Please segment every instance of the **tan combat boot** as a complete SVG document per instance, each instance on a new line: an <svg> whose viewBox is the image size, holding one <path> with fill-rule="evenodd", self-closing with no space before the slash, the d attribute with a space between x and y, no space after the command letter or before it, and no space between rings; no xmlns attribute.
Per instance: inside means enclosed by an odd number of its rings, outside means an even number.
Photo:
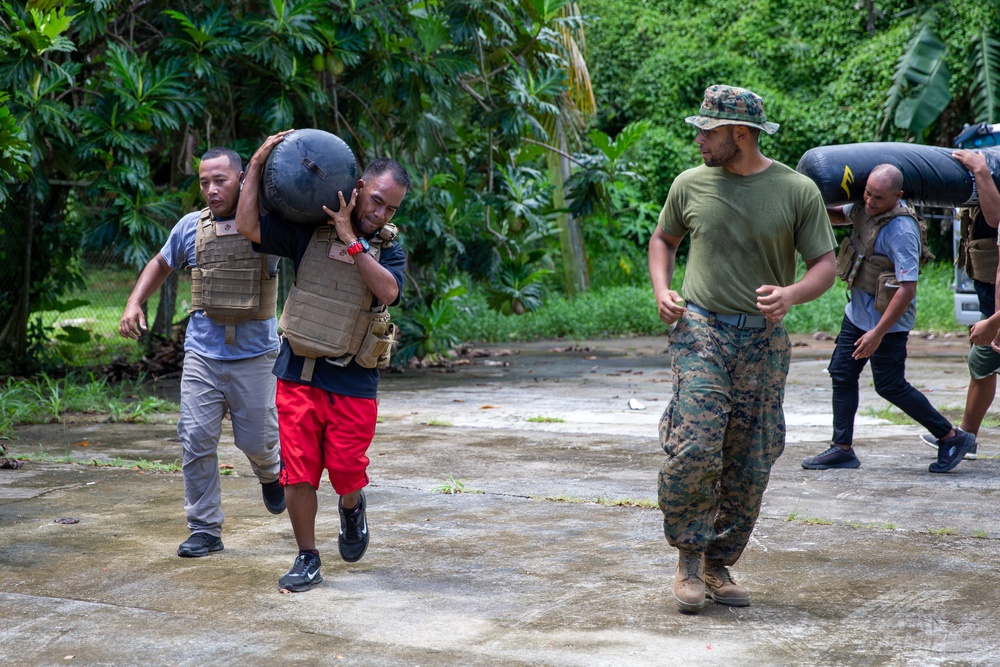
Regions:
<svg viewBox="0 0 1000 667"><path fill-rule="evenodd" d="M675 602L683 613L696 613L703 608L706 596L704 559L702 553L679 549L678 563L673 592Z"/></svg>
<svg viewBox="0 0 1000 667"><path fill-rule="evenodd" d="M707 588L707 595L717 603L737 607L750 606L750 595L746 588L737 584L732 578L728 570L720 561L706 560L705 571L705 580Z"/></svg>

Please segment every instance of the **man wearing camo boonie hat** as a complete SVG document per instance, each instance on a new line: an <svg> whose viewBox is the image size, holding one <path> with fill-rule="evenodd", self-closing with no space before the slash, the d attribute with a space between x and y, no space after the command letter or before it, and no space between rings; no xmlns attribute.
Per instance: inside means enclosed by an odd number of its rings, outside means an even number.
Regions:
<svg viewBox="0 0 1000 667"><path fill-rule="evenodd" d="M723 85L712 85L706 89L703 102L697 115L687 117L684 121L704 130L710 130L723 125L741 125L760 128L770 135L775 133L779 127L778 123L766 122L762 97L747 89Z"/></svg>
<svg viewBox="0 0 1000 667"><path fill-rule="evenodd" d="M659 423L660 441L667 456L659 473L658 499L667 541L679 554L673 589L674 601L683 613L698 613L708 599L729 606L749 606L751 594L728 573L745 549L757 518L771 468L784 449L785 435L782 403L790 357L790 343L781 322L791 306L816 299L834 283L834 239L822 196L813 180L762 154L757 143L761 131L772 134L779 126L766 120L762 98L747 89L715 84L707 89L699 113L685 120L699 129L695 138L704 164L681 173L673 182L649 245L649 269L659 316L672 329L669 340L674 394ZM677 250L684 236L691 237L681 295L671 288ZM796 254L804 259L808 271L796 282Z"/></svg>

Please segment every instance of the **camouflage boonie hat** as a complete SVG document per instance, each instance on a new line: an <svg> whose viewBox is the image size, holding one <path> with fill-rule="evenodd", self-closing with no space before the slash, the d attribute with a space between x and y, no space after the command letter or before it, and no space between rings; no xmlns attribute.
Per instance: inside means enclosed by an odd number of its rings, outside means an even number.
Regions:
<svg viewBox="0 0 1000 667"><path fill-rule="evenodd" d="M750 90L726 85L711 85L705 91L705 96L698 115L687 117L685 121L701 129L708 130L725 125L743 125L759 128L772 135L779 127L778 123L766 122L762 98Z"/></svg>

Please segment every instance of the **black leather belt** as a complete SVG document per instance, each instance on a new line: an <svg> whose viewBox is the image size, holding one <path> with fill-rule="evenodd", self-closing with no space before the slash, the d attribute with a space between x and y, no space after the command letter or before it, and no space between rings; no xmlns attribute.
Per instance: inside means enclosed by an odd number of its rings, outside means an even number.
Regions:
<svg viewBox="0 0 1000 667"><path fill-rule="evenodd" d="M734 314L724 314L712 312L693 303L687 302L686 308L700 315L714 319L718 322L736 327L741 329L748 328L754 329L759 328L765 328L767 325L767 321L764 315Z"/></svg>

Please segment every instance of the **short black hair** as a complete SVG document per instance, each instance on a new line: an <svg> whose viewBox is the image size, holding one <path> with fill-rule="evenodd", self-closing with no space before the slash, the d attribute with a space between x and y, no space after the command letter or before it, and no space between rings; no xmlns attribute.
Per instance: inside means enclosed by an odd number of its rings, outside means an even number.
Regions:
<svg viewBox="0 0 1000 667"><path fill-rule="evenodd" d="M402 186L408 191L411 186L411 181L407 171L403 165L397 161L387 158L377 158L367 166L362 175L362 179L376 177L388 172L397 183Z"/></svg>
<svg viewBox="0 0 1000 667"><path fill-rule="evenodd" d="M202 161L209 160L221 157L227 157L231 167L238 173L243 171L242 165L242 161L238 153L231 149L224 147L213 147L206 151L201 158Z"/></svg>

